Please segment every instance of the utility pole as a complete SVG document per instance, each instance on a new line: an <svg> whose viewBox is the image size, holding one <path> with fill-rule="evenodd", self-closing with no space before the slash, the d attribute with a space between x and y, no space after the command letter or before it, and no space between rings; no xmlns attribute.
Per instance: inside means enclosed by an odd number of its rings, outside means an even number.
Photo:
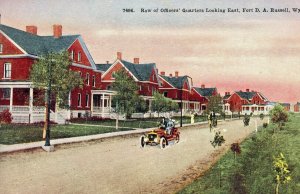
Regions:
<svg viewBox="0 0 300 194"><path fill-rule="evenodd" d="M50 141L50 118L51 108L50 110L51 102L51 93L52 75L52 59L50 64L49 62L47 65L48 67L48 73L47 71L48 77L48 84L46 92L46 120L45 124L46 134L45 146L51 146Z"/></svg>

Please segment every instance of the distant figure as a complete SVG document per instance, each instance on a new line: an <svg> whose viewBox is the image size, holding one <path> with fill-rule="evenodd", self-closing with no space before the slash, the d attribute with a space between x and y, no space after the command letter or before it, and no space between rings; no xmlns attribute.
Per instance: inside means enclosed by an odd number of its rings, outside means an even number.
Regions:
<svg viewBox="0 0 300 194"><path fill-rule="evenodd" d="M162 117L162 119L160 123L160 128L162 129L166 129L167 123L167 121L165 117Z"/></svg>
<svg viewBox="0 0 300 194"><path fill-rule="evenodd" d="M208 115L208 121L210 129L210 133L212 129L212 113L211 113L209 114Z"/></svg>
<svg viewBox="0 0 300 194"><path fill-rule="evenodd" d="M194 122L194 118L195 116L192 112L191 117L191 124L195 123Z"/></svg>

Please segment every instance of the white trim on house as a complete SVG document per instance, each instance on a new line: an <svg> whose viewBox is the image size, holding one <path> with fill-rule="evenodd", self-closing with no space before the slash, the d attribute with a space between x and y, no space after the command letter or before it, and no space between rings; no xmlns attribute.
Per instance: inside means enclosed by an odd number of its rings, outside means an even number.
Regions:
<svg viewBox="0 0 300 194"><path fill-rule="evenodd" d="M15 55L0 55L0 59L5 58L19 58L30 57L36 59L40 58L38 57L33 55L27 54L17 54Z"/></svg>
<svg viewBox="0 0 300 194"><path fill-rule="evenodd" d="M5 37L12 43L15 45L13 46L15 46L20 50L24 53L22 54L29 54L27 52L14 41L7 35L1 30L0 29L0 34L1 32L4 36Z"/></svg>
<svg viewBox="0 0 300 194"><path fill-rule="evenodd" d="M71 66L72 65L73 66L82 68L87 69L93 70L92 67L80 64L72 62Z"/></svg>
<svg viewBox="0 0 300 194"><path fill-rule="evenodd" d="M170 85L172 87L175 89L178 89L175 87L163 78L159 75L158 74L159 78L160 78Z"/></svg>
<svg viewBox="0 0 300 194"><path fill-rule="evenodd" d="M149 83L157 85L159 84L154 82L148 81L136 81L138 82L145 83Z"/></svg>
<svg viewBox="0 0 300 194"><path fill-rule="evenodd" d="M1 81L0 84L0 88L7 88L11 87L24 88L29 88L33 87L33 83L31 82L21 82L17 81L19 82L9 81Z"/></svg>
<svg viewBox="0 0 300 194"><path fill-rule="evenodd" d="M82 46L83 50L87 57L89 62L90 62L90 63L92 67L92 69L96 70L97 69L94 61L88 49L83 40L81 35L78 35L80 36L76 39L78 39L81 46ZM75 41L72 43L73 44Z"/></svg>
<svg viewBox="0 0 300 194"><path fill-rule="evenodd" d="M130 74L134 79L136 81L140 81L131 73L132 72L128 70L122 62L122 61L118 59L108 68L110 69L106 69L108 70L103 74L102 74L101 78L103 79L112 68L117 64L118 64L118 62L124 67L126 71L130 73Z"/></svg>

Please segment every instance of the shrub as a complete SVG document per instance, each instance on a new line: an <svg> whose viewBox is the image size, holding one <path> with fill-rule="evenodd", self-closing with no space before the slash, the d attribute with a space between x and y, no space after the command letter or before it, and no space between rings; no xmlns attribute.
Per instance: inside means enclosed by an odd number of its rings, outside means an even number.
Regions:
<svg viewBox="0 0 300 194"><path fill-rule="evenodd" d="M10 113L8 109L4 110L0 113L0 123L11 123L13 118L11 113Z"/></svg>
<svg viewBox="0 0 300 194"><path fill-rule="evenodd" d="M101 118L103 117L91 116L93 117L88 117L76 118L72 118L68 121L72 122L76 122L91 121L106 121L111 119L107 118Z"/></svg>
<svg viewBox="0 0 300 194"><path fill-rule="evenodd" d="M243 122L244 122L244 126L249 126L250 118L251 117L246 114L244 117Z"/></svg>
<svg viewBox="0 0 300 194"><path fill-rule="evenodd" d="M284 107L279 104L277 104L270 112L271 119L274 124L277 124L278 128L278 129L282 130L284 125L285 125L284 123L288 121L288 114L284 109ZM274 130L273 132L275 132ZM274 129L275 131L275 128Z"/></svg>
<svg viewBox="0 0 300 194"><path fill-rule="evenodd" d="M241 148L239 144L240 143L232 143L231 145L231 149L233 153L234 151L234 157L236 160L236 154L240 154L241 152Z"/></svg>
<svg viewBox="0 0 300 194"><path fill-rule="evenodd" d="M268 123L263 123L263 128L267 128L268 127Z"/></svg>
<svg viewBox="0 0 300 194"><path fill-rule="evenodd" d="M264 118L264 114L262 112L259 116L262 121Z"/></svg>

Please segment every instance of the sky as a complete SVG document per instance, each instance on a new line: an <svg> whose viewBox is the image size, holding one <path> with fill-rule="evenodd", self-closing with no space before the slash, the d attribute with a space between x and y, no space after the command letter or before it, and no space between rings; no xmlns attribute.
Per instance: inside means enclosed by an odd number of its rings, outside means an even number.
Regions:
<svg viewBox="0 0 300 194"><path fill-rule="evenodd" d="M221 94L227 91L231 92L248 89L262 92L269 100L294 103L300 100L300 13L293 12L292 8L300 8L300 1L294 0L274 0L262 1L254 0L250 1L238 0L200 0L196 1L190 0L138 0L134 1L124 0L104 0L98 1L84 0L0 0L1 23L7 25L24 30L26 25L37 25L39 35L52 35L52 24L62 24L64 35L75 34L81 34L93 58L96 63L114 62L118 51L122 52L124 60L132 61L136 57L140 58L140 63L156 63L159 72L164 71L169 74L179 70L179 75L188 75L192 77L194 86L199 86L204 83L206 87L217 87ZM190 13L183 13L182 9L204 9L204 12ZM280 9L289 8L289 13L271 12L271 8ZM218 12L206 12L206 8L210 10L215 8L226 9L226 13ZM252 9L259 8L261 12L243 12L243 8ZM164 12L160 9L181 9L176 13ZM228 8L234 9L238 8L240 12L227 12ZM124 8L133 9L134 13L123 12ZM141 8L153 10L149 13L142 13ZM265 7L269 12L262 12ZM158 8L159 12L152 12Z"/></svg>

